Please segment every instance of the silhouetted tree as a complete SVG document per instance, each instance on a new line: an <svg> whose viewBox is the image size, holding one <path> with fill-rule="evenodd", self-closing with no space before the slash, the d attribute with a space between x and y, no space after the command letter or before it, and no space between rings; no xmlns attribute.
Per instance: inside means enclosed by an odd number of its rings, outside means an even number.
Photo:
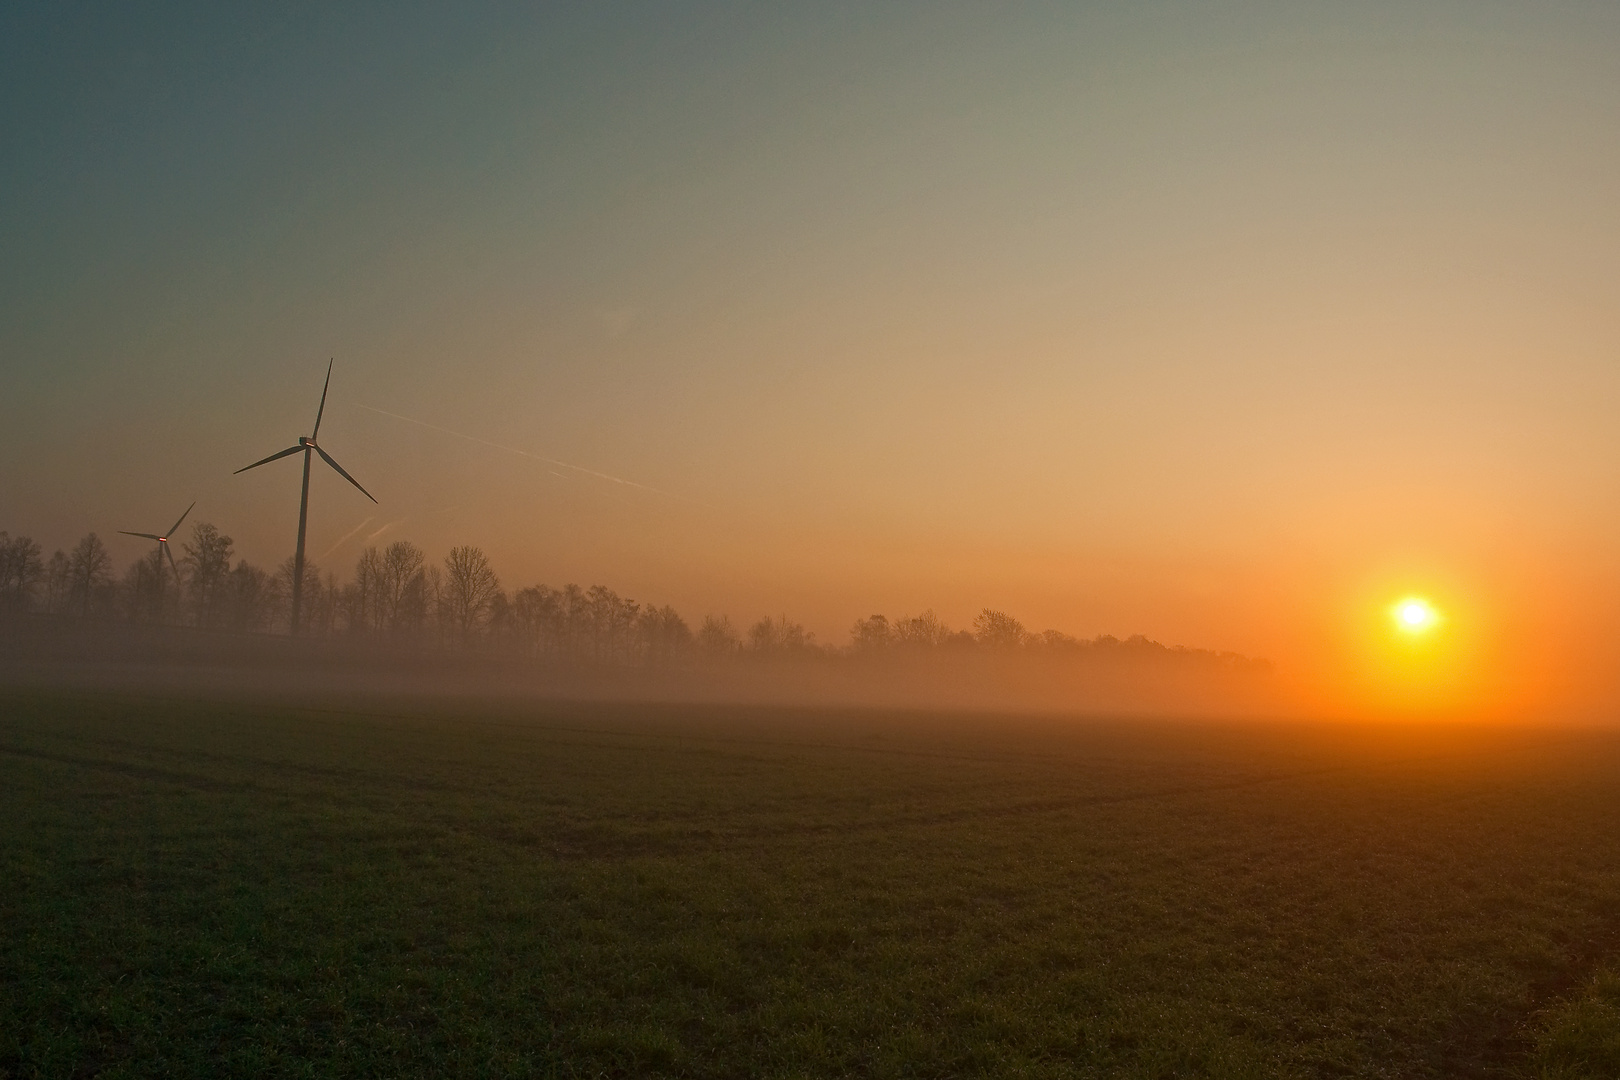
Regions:
<svg viewBox="0 0 1620 1080"><path fill-rule="evenodd" d="M643 645L645 662L653 666L666 666L672 663L690 648L693 638L691 630L675 609L667 605L662 607L646 607L638 617L638 631Z"/></svg>
<svg viewBox="0 0 1620 1080"><path fill-rule="evenodd" d="M95 533L91 531L76 545L68 560L69 588L72 600L82 616L88 616L103 590L111 584L111 561L103 543Z"/></svg>
<svg viewBox="0 0 1620 1080"><path fill-rule="evenodd" d="M443 645L450 637L450 623L449 606L446 600L446 588L443 574L438 566L426 566L423 571L423 594L424 628L428 629L439 644Z"/></svg>
<svg viewBox="0 0 1620 1080"><path fill-rule="evenodd" d="M215 625L223 599L224 580L229 571L233 547L232 538L223 534L211 523L200 522L192 528L192 540L183 546L186 553L183 561L189 568L188 590L196 624L205 628Z"/></svg>
<svg viewBox="0 0 1620 1080"><path fill-rule="evenodd" d="M1041 646L1050 652L1069 651L1078 650L1081 646L1081 642L1072 636L1053 629L1048 629L1039 635L1038 640Z"/></svg>
<svg viewBox="0 0 1620 1080"><path fill-rule="evenodd" d="M354 579L349 589L346 612L350 629L365 633L381 629L385 622L383 611L385 594L388 590L386 558L376 547L367 547L357 561Z"/></svg>
<svg viewBox="0 0 1620 1080"><path fill-rule="evenodd" d="M383 554L379 597L383 623L391 632L414 631L419 630L425 617L425 598L423 594L423 573L424 557L422 551L409 542L401 540L390 544Z"/></svg>
<svg viewBox="0 0 1620 1080"><path fill-rule="evenodd" d="M852 647L857 653L873 653L885 649L892 644L896 637L895 630L886 617L880 614L865 619L857 620L851 631Z"/></svg>
<svg viewBox="0 0 1620 1080"><path fill-rule="evenodd" d="M5 532L0 532L0 608L18 611L27 609L32 601L34 591L44 574L40 546L28 536L9 537Z"/></svg>
<svg viewBox="0 0 1620 1080"><path fill-rule="evenodd" d="M596 585L585 593L583 609L588 628L592 659L598 663L616 663L626 658L633 645L632 630L636 622L639 605L618 595L604 586Z"/></svg>
<svg viewBox="0 0 1620 1080"><path fill-rule="evenodd" d="M239 561L224 583L224 624L235 630L258 631L268 629L278 605L279 598L276 579L269 573L244 561Z"/></svg>
<svg viewBox="0 0 1620 1080"><path fill-rule="evenodd" d="M499 583L483 552L472 545L453 548L445 560L444 590L441 599L450 629L463 642L469 640L487 617L491 604L499 590Z"/></svg>
<svg viewBox="0 0 1620 1080"><path fill-rule="evenodd" d="M390 632L397 635L414 637L420 635L428 624L431 608L425 570L420 570L407 581L405 589L390 618Z"/></svg>
<svg viewBox="0 0 1620 1080"><path fill-rule="evenodd" d="M741 641L727 616L706 615L698 633L698 643L705 653L715 657L722 657L735 655L741 647Z"/></svg>
<svg viewBox="0 0 1620 1080"><path fill-rule="evenodd" d="M761 654L801 651L813 642L813 634L809 634L801 624L790 622L784 616L774 620L767 615L750 627L748 638L749 649Z"/></svg>
<svg viewBox="0 0 1620 1080"><path fill-rule="evenodd" d="M551 650L559 657L571 662L580 661L592 655L595 649L593 615L586 591L576 584L569 583L560 590L550 590Z"/></svg>
<svg viewBox="0 0 1620 1080"><path fill-rule="evenodd" d="M510 648L514 643L514 627L511 601L504 590L497 587L490 599L485 620L485 631L491 643L500 648Z"/></svg>
<svg viewBox="0 0 1620 1080"><path fill-rule="evenodd" d="M121 608L132 621L161 621L164 615L166 590L163 586L162 550L155 550L131 564L125 574L120 587Z"/></svg>
<svg viewBox="0 0 1620 1080"><path fill-rule="evenodd" d="M521 589L512 597L511 606L512 629L522 651L530 655L556 655L560 645L560 593L544 585L538 585Z"/></svg>
<svg viewBox="0 0 1620 1080"><path fill-rule="evenodd" d="M350 633L361 634L366 632L365 606L361 586L357 583L352 581L339 587L338 606L343 625Z"/></svg>
<svg viewBox="0 0 1620 1080"><path fill-rule="evenodd" d="M1028 635L1020 621L1004 613L987 607L975 618L973 636L979 644L988 648L1005 649L1023 645Z"/></svg>
<svg viewBox="0 0 1620 1080"><path fill-rule="evenodd" d="M932 648L943 644L951 635L951 631L935 614L932 610L926 610L921 615L899 618L894 624L894 635L897 643L913 647Z"/></svg>
<svg viewBox="0 0 1620 1080"><path fill-rule="evenodd" d="M294 556L289 556L278 568L274 577L275 594L278 599L286 597L286 605L278 603L276 609L276 618L287 620L290 633L294 630L291 626L290 600L296 569ZM308 629L319 625L314 616L314 605L318 601L321 585L319 568L311 561L305 562L301 596L309 598L300 616L305 625L297 629Z"/></svg>
<svg viewBox="0 0 1620 1080"><path fill-rule="evenodd" d="M46 590L46 610L52 614L67 612L71 596L71 569L69 557L59 549L53 553L45 568L44 579Z"/></svg>
<svg viewBox="0 0 1620 1080"><path fill-rule="evenodd" d="M329 635L335 630L339 611L339 603L341 591L334 574L328 572L323 580L319 580L315 591L310 601L311 607L308 626L311 632L320 635Z"/></svg>

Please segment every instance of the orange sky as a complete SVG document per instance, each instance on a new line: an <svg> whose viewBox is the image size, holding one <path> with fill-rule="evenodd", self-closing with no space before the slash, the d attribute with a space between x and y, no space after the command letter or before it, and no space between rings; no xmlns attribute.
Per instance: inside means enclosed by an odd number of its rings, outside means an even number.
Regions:
<svg viewBox="0 0 1620 1080"><path fill-rule="evenodd" d="M229 473L309 432L326 358L338 359L321 442L380 499L375 508L332 476L316 479L309 552L322 566L347 568L367 539L484 546L506 584L597 582L686 613L787 614L839 643L856 616L935 610L959 627L985 605L1079 635L1128 634L1271 657L1299 709L1606 716L1615 710L1620 372L1619 13L1601 4L1514 8L1455 3L1356 7L1124 5L1091 8L610 6L565 14L241 15L208 11L61 20L5 15L3 263L0 527L64 546L84 532L164 526L193 498L247 558L269 565L291 552L297 465ZM1431 597L1448 619L1419 652L1388 640L1388 604L1409 592Z"/></svg>

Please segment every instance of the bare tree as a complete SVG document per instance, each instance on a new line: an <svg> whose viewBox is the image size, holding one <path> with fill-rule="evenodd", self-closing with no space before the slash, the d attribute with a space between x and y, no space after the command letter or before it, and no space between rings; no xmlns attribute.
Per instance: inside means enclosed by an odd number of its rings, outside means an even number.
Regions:
<svg viewBox="0 0 1620 1080"><path fill-rule="evenodd" d="M711 614L706 616L698 632L698 642L702 649L711 656L720 657L734 655L741 647L740 637L727 616L723 615L717 616Z"/></svg>
<svg viewBox="0 0 1620 1080"><path fill-rule="evenodd" d="M516 641L515 619L511 598L504 589L497 587L491 597L485 618L486 631L493 642L507 648L511 647Z"/></svg>
<svg viewBox="0 0 1620 1080"><path fill-rule="evenodd" d="M312 562L306 562L303 569L302 596L311 598L300 613L300 618L304 625L296 629L300 631L316 625L314 606L321 588L319 568ZM288 620L289 633L297 632L291 627L290 598L292 593L297 561L295 556L289 556L280 566L275 575L273 584L278 597L289 598L287 610L282 612ZM277 608L279 613L282 606L278 603Z"/></svg>
<svg viewBox="0 0 1620 1080"><path fill-rule="evenodd" d="M44 573L40 546L28 536L9 537L5 532L0 532L0 609L25 610L32 601L33 592Z"/></svg>
<svg viewBox="0 0 1620 1080"><path fill-rule="evenodd" d="M653 666L667 666L689 650L693 640L692 632L684 620L671 606L660 607L649 606L642 611L638 619L638 631L643 645L645 662Z"/></svg>
<svg viewBox="0 0 1620 1080"><path fill-rule="evenodd" d="M1054 629L1049 629L1032 639L1032 642L1038 641L1041 646L1049 651L1066 651L1073 652L1079 650L1083 644L1073 636Z"/></svg>
<svg viewBox="0 0 1620 1080"><path fill-rule="evenodd" d="M537 585L518 590L512 598L511 616L513 631L523 651L531 655L556 655L561 649L561 593L544 585Z"/></svg>
<svg viewBox="0 0 1620 1080"><path fill-rule="evenodd" d="M383 553L379 597L382 621L392 631L420 627L420 608L424 557L422 551L408 541L399 540L391 543Z"/></svg>
<svg viewBox="0 0 1620 1080"><path fill-rule="evenodd" d="M349 617L350 628L368 633L383 627L383 596L387 589L387 570L385 556L374 546L365 549L357 562L352 589Z"/></svg>
<svg viewBox="0 0 1620 1080"><path fill-rule="evenodd" d="M577 584L569 583L562 590L559 598L560 606L560 640L563 653L569 660L576 660L583 656L592 637L591 614L586 594Z"/></svg>
<svg viewBox="0 0 1620 1080"><path fill-rule="evenodd" d="M227 578L224 589L225 599L223 606L226 625L236 630L259 631L269 627L278 598L276 584L271 574L244 561L238 562Z"/></svg>
<svg viewBox="0 0 1620 1080"><path fill-rule="evenodd" d="M791 622L783 616L774 620L767 615L749 629L749 648L758 653L775 653L801 651L813 643L813 634L808 633L801 624Z"/></svg>
<svg viewBox="0 0 1620 1080"><path fill-rule="evenodd" d="M93 603L111 582L111 561L103 543L95 533L91 531L77 544L68 559L69 589L73 601L82 616L89 616Z"/></svg>
<svg viewBox="0 0 1620 1080"><path fill-rule="evenodd" d="M598 663L617 663L626 659L633 646L633 631L640 605L618 595L604 586L595 585L584 596L584 611L589 628L592 657Z"/></svg>
<svg viewBox="0 0 1620 1080"><path fill-rule="evenodd" d="M166 589L162 588L163 551L155 550L140 558L130 565L124 576L120 591L121 603L127 617L134 621L157 621L162 619Z"/></svg>
<svg viewBox="0 0 1620 1080"><path fill-rule="evenodd" d="M211 523L199 522L192 529L192 540L184 545L186 555L183 561L190 569L189 590L196 624L203 627L210 627L216 622L224 598L223 591L224 580L229 571L233 547L233 539L223 534Z"/></svg>
<svg viewBox="0 0 1620 1080"><path fill-rule="evenodd" d="M441 646L449 636L449 611L446 599L446 587L443 573L438 566L427 566L423 572L422 605L424 627L430 627Z"/></svg>
<svg viewBox="0 0 1620 1080"><path fill-rule="evenodd" d="M1021 622L1006 613L986 608L974 620L974 638L979 644L989 648L1005 649L1023 645L1029 636Z"/></svg>
<svg viewBox="0 0 1620 1080"><path fill-rule="evenodd" d="M71 594L71 569L69 556L58 548L46 565L44 577L46 589L46 610L53 614L66 612Z"/></svg>
<svg viewBox="0 0 1620 1080"><path fill-rule="evenodd" d="M932 610L927 610L919 615L897 619L894 624L895 639L898 643L914 647L932 648L941 645L951 637L951 630L935 614Z"/></svg>
<svg viewBox="0 0 1620 1080"><path fill-rule="evenodd" d="M870 653L882 651L892 644L895 638L894 628L885 616L878 614L865 619L857 620L851 630L852 648L859 653Z"/></svg>
<svg viewBox="0 0 1620 1080"><path fill-rule="evenodd" d="M428 624L432 609L432 603L427 570L420 568L408 578L397 604L393 609L390 620L391 633L407 635L419 635ZM431 568L432 573L437 577L437 568Z"/></svg>
<svg viewBox="0 0 1620 1080"><path fill-rule="evenodd" d="M305 626L317 634L328 635L335 629L341 591L338 585L334 574L328 573L323 581L316 575L317 584L314 594L304 594L310 598L306 602L310 608Z"/></svg>
<svg viewBox="0 0 1620 1080"><path fill-rule="evenodd" d="M487 617L499 588L498 580L481 549L470 546L454 547L445 560L445 582L443 599L449 627L463 642L468 641Z"/></svg>
<svg viewBox="0 0 1620 1080"><path fill-rule="evenodd" d="M338 605L346 629L351 633L360 634L366 632L365 604L361 587L357 582L351 582L339 587Z"/></svg>

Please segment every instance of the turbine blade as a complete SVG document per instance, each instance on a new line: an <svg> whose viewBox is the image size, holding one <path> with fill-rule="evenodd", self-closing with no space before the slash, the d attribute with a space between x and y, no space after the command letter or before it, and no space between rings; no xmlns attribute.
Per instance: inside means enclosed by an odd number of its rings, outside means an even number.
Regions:
<svg viewBox="0 0 1620 1080"><path fill-rule="evenodd" d="M241 473L278 459L285 457L303 450L304 446L298 445L269 456L241 469L235 470L233 475Z"/></svg>
<svg viewBox="0 0 1620 1080"><path fill-rule="evenodd" d="M321 456L323 460L376 504L377 500L373 497L329 455L322 448L315 446L316 452Z"/></svg>
<svg viewBox="0 0 1620 1080"><path fill-rule="evenodd" d="M133 532L122 530L118 530L119 534L129 535L161 542L163 538L157 535L140 532Z"/></svg>
<svg viewBox="0 0 1620 1080"><path fill-rule="evenodd" d="M178 569L171 549L167 541L160 541L161 548L167 556L177 580L178 581L180 577Z"/></svg>
<svg viewBox="0 0 1620 1080"><path fill-rule="evenodd" d="M175 523L168 532L168 535L173 535L178 529L180 525L189 514L191 510L196 505L195 500L186 510Z"/></svg>
<svg viewBox="0 0 1620 1080"><path fill-rule="evenodd" d="M313 442L318 436L318 431L324 410L324 405L329 387L332 368L333 360L329 360L329 367L325 382L317 415L313 431L310 438Z"/></svg>

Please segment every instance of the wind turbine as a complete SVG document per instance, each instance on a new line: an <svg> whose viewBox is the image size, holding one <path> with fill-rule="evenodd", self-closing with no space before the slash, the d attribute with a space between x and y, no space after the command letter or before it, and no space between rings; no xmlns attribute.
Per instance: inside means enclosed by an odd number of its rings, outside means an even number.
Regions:
<svg viewBox="0 0 1620 1080"><path fill-rule="evenodd" d="M375 499L323 449L316 442L333 365L330 361L313 432L309 437L299 437L297 444L236 471L234 475L299 452L304 453L303 478L292 590L291 633L299 634L309 485L312 451L375 504Z"/></svg>
<svg viewBox="0 0 1620 1080"><path fill-rule="evenodd" d="M168 545L170 538L178 529L195 505L195 500L167 532L161 535L148 533L119 530L119 533L153 540L158 543L161 556L166 556L174 572L178 584L180 578L177 566ZM163 588L161 577L162 557L157 560L157 586L161 611L161 603Z"/></svg>

